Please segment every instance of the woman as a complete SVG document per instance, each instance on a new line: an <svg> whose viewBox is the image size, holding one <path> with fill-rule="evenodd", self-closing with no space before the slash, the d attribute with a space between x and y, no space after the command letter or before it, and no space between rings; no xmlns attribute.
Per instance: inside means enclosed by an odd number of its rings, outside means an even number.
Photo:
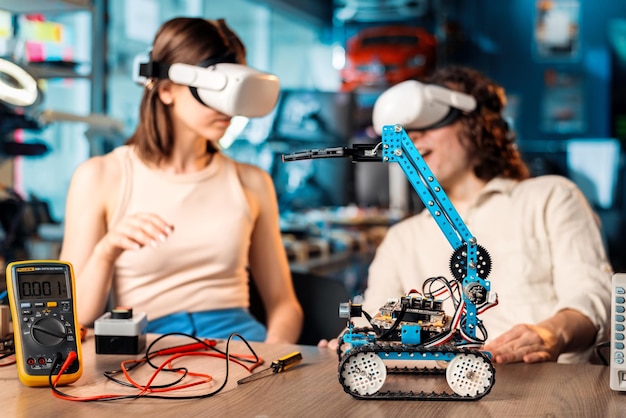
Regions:
<svg viewBox="0 0 626 418"><path fill-rule="evenodd" d="M475 110L454 112L441 123L421 127L404 126L408 134L479 244L488 251L493 265L489 277L492 291L498 293L499 305L479 315L489 333L486 348L497 362L584 361L588 359L592 346L606 336L610 294L611 268L607 260L597 219L579 189L567 179L556 176L530 177L515 144L514 137L502 115L506 100L503 88L476 71L461 67L450 67L437 70L428 83L471 95L476 101ZM398 297L413 289L421 289L422 282L431 277L450 276L450 259L454 251L427 210L391 227L378 249L370 268L363 306L372 315L391 297ZM394 114L394 109L385 109L385 114ZM392 99L396 106L407 105Z"/></svg>
<svg viewBox="0 0 626 418"><path fill-rule="evenodd" d="M209 338L226 338L234 331L251 340L294 343L300 334L302 311L294 292L278 225L278 211L272 179L260 168L235 162L220 153L217 142L230 124L231 116L204 104L194 88L171 81L157 71L147 77L141 103L139 125L127 143L106 155L92 158L80 165L73 176L67 199L65 235L60 258L72 262L76 275L78 315L81 322L90 326L104 311L110 293L116 303L147 314L149 320L148 333L183 332ZM151 52L151 67L163 69L177 63L209 67L223 62L245 64L245 50L239 39L221 20L215 22L197 18L175 18L163 24L156 35ZM267 329L248 313L248 269L255 281L267 312Z"/></svg>

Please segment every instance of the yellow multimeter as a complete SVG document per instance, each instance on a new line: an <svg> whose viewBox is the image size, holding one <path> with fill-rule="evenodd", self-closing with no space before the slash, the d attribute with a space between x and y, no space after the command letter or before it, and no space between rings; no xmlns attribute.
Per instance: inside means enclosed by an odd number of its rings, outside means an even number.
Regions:
<svg viewBox="0 0 626 418"><path fill-rule="evenodd" d="M79 325L77 319L75 303L75 285L72 265L68 262L47 260L28 260L8 263L6 270L7 289L12 317L17 368L20 381L27 386L48 386L51 372L54 381L60 367L71 352L76 354L76 359L58 379L57 384L61 385L75 382L82 374L82 356Z"/></svg>

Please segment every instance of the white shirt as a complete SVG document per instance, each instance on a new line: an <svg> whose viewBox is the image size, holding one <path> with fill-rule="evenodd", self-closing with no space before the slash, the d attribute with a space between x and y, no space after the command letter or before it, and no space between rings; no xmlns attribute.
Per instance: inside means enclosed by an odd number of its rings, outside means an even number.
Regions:
<svg viewBox="0 0 626 418"><path fill-rule="evenodd" d="M561 176L542 176L519 182L512 180L498 178L491 180L480 193L475 203L461 216L471 232L490 255L492 267L490 275L486 279L491 282L491 291L497 292L499 304L480 315L491 339L510 329L515 324L524 323L535 324L566 308L575 309L589 318L596 327L599 342L605 335L610 304L610 287L612 271L606 255L597 217L576 185ZM369 270L368 287L364 296L364 310L373 315L390 298L397 298L411 289L422 290L421 285L425 279L437 276L451 277L450 260L453 250L429 212L425 210L420 213L391 227L378 249ZM591 350L581 353L564 354L558 360L568 362L587 361Z"/></svg>

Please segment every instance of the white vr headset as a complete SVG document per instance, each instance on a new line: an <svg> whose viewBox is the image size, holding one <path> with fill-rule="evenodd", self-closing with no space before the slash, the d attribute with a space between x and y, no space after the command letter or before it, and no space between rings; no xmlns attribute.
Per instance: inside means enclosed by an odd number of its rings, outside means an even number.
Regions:
<svg viewBox="0 0 626 418"><path fill-rule="evenodd" d="M476 107L476 101L473 96L433 84L424 84L414 80L409 80L397 84L382 93L375 102L373 113L373 127L380 136L384 125L402 125L405 130L425 130L445 126L455 121L462 111L471 113Z"/></svg>
<svg viewBox="0 0 626 418"><path fill-rule="evenodd" d="M189 86L192 93L199 102L229 116L261 117L271 112L276 105L280 90L280 84L277 76L259 71L247 66L239 64L222 62L210 65L206 67L179 63L168 65L152 61L144 56L136 58L134 66L139 67L134 78L136 82L144 84L147 78L168 79L175 83Z"/></svg>

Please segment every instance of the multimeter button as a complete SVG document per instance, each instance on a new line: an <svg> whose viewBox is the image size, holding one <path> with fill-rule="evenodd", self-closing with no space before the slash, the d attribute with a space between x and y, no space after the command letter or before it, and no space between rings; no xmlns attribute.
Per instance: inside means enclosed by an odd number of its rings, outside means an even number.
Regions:
<svg viewBox="0 0 626 418"><path fill-rule="evenodd" d="M615 348L618 349L624 349L624 343L619 342L615 342Z"/></svg>
<svg viewBox="0 0 626 418"><path fill-rule="evenodd" d="M31 308L31 306L32 306L30 302L23 302L20 304L20 308Z"/></svg>
<svg viewBox="0 0 626 418"><path fill-rule="evenodd" d="M625 330L625 326L622 324L616 324L615 328L617 332L618 331L623 331Z"/></svg>
<svg viewBox="0 0 626 418"><path fill-rule="evenodd" d="M617 306L616 308L616 312L620 313L624 313L626 310L624 306Z"/></svg>
<svg viewBox="0 0 626 418"><path fill-rule="evenodd" d="M624 356L625 355L621 352L616 352L614 356L616 358L623 358Z"/></svg>
<svg viewBox="0 0 626 418"><path fill-rule="evenodd" d="M615 339L621 341L625 340L624 339L624 334L620 333L615 333Z"/></svg>
<svg viewBox="0 0 626 418"><path fill-rule="evenodd" d="M47 302L47 307L52 308L56 307L58 306L57 302L53 302L55 301L51 302Z"/></svg>
<svg viewBox="0 0 626 418"><path fill-rule="evenodd" d="M625 294L626 292L626 290L622 287L616 287L616 293L619 294Z"/></svg>
<svg viewBox="0 0 626 418"><path fill-rule="evenodd" d="M42 302L36 302L35 305L36 308L42 308L46 305Z"/></svg>
<svg viewBox="0 0 626 418"><path fill-rule="evenodd" d="M23 310L22 313L24 315L31 315L34 313L30 310Z"/></svg>
<svg viewBox="0 0 626 418"><path fill-rule="evenodd" d="M626 301L624 297L620 296L616 297L616 303L618 303L622 304Z"/></svg>
<svg viewBox="0 0 626 418"><path fill-rule="evenodd" d="M616 364L622 364L624 361L624 359L622 358L615 358L614 360Z"/></svg>
<svg viewBox="0 0 626 418"><path fill-rule="evenodd" d="M615 317L615 321L620 322L624 322L625 318L623 315L616 315Z"/></svg>

